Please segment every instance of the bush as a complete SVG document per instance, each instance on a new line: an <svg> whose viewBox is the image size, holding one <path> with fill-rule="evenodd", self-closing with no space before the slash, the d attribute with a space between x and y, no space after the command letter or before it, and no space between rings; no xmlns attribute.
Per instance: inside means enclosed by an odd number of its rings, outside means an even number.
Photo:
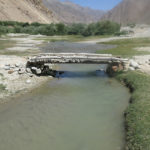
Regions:
<svg viewBox="0 0 150 150"><path fill-rule="evenodd" d="M54 24L41 24L36 22L29 24L30 23L26 23L11 21L0 21L0 34L13 33L11 32L18 33L36 34L51 35L81 35L85 36L98 35L106 35L115 34L115 33L120 31L120 25L116 23L108 21L104 21L96 23L92 23L88 25L87 24L77 23L66 25L62 23Z"/></svg>
<svg viewBox="0 0 150 150"><path fill-rule="evenodd" d="M79 23L75 24L76 23L72 24L67 27L68 29L67 28L68 32L66 32L70 35L83 35L84 33L84 32L86 25L84 24Z"/></svg>
<svg viewBox="0 0 150 150"><path fill-rule="evenodd" d="M106 21L101 21L103 22L98 22L96 25L96 31L95 35L110 35L120 31L120 25L114 22Z"/></svg>

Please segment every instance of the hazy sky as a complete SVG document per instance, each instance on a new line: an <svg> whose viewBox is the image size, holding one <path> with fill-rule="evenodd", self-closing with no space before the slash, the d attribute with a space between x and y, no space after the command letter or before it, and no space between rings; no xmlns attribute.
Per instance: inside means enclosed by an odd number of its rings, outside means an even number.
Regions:
<svg viewBox="0 0 150 150"><path fill-rule="evenodd" d="M95 9L108 10L112 8L120 2L122 0L69 0L77 4L79 4L83 6L87 6ZM67 1L65 0L60 0L63 1Z"/></svg>

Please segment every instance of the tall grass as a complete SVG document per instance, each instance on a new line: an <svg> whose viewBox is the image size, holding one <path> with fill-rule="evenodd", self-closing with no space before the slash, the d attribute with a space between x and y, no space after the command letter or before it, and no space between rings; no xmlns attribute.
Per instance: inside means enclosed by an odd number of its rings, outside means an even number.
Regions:
<svg viewBox="0 0 150 150"><path fill-rule="evenodd" d="M121 81L125 83L131 90L132 94L131 97L130 104L125 113L125 119L126 135L126 139L127 143L126 148L128 150L150 150L150 76L140 72L128 72L124 73L121 73L116 75L116 78Z"/></svg>

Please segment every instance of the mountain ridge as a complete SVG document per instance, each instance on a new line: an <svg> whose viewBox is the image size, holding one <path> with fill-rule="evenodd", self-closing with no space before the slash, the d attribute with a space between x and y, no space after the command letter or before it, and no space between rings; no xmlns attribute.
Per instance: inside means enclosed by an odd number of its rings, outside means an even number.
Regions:
<svg viewBox="0 0 150 150"><path fill-rule="evenodd" d="M42 2L41 0L10 0L0 0L0 20L7 21L12 21L29 22L36 22L45 23L49 23L57 21L52 15L52 12L46 8L45 7Z"/></svg>
<svg viewBox="0 0 150 150"><path fill-rule="evenodd" d="M80 23L88 23L95 22L100 20L104 13L104 11L98 10L94 10L90 8L86 7L83 7L77 4L73 3L70 1L66 1L62 2L58 0L43 0L43 3L45 6L46 7L53 12L54 17L61 22L68 23L75 23L73 22Z"/></svg>
<svg viewBox="0 0 150 150"><path fill-rule="evenodd" d="M144 24L142 23L149 24L150 24L150 0L122 0L118 5L108 12L101 18L104 20L109 20L117 22L125 25L129 23Z"/></svg>

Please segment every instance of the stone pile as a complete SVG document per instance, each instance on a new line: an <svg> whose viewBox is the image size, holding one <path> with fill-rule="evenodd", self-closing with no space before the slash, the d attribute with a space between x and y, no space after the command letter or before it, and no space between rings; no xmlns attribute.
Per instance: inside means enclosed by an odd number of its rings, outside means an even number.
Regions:
<svg viewBox="0 0 150 150"><path fill-rule="evenodd" d="M26 65L22 63L23 64L5 64L3 68L5 71L8 71L8 74L18 73L18 75L26 74L30 76L31 78L33 76L32 72L30 68L26 68Z"/></svg>
<svg viewBox="0 0 150 150"><path fill-rule="evenodd" d="M135 70L142 69L143 66L150 66L150 59L143 59L145 58L140 59L134 58L136 59L131 59L129 63L129 70L134 71Z"/></svg>
<svg viewBox="0 0 150 150"><path fill-rule="evenodd" d="M140 69L140 65L134 60L130 60L129 66L129 70L132 71L139 69Z"/></svg>
<svg viewBox="0 0 150 150"><path fill-rule="evenodd" d="M26 64L5 64L3 68L5 71L8 71L8 74L18 73L18 75L26 74L30 77L33 77L34 73L36 75L41 75L45 74L43 75L48 75L50 74L52 70L52 66L51 64L47 65L47 64L42 67L43 68L33 66L29 67L26 67Z"/></svg>

